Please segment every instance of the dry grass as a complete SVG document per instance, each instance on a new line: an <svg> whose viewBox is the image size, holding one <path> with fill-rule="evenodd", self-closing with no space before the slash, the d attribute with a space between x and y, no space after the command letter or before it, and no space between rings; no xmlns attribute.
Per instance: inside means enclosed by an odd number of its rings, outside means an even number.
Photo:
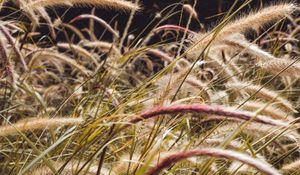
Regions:
<svg viewBox="0 0 300 175"><path fill-rule="evenodd" d="M0 136L8 136L13 135L24 132L29 131L41 130L58 127L62 126L75 125L82 124L84 120L80 118L31 118L28 120L25 119L14 124L9 125L5 126L1 126L0 131Z"/></svg>
<svg viewBox="0 0 300 175"><path fill-rule="evenodd" d="M63 1L45 0L36 0L31 3L27 6L30 8L47 7L60 6L69 5L92 6L97 6L105 8L113 8L117 9L126 10L139 9L139 7L132 3L128 1L122 0L69 0Z"/></svg>
<svg viewBox="0 0 300 175"><path fill-rule="evenodd" d="M19 0L10 2L3 2L3 7L13 4L17 7L16 11L32 23L27 25L21 17L13 20L9 18L1 18L0 35L0 112L1 119L0 134L0 174L33 174L40 175L61 174L65 175L78 174L104 175L205 174L299 174L299 146L300 142L298 113L300 99L299 62L299 18L296 13L298 6L293 3L282 3L272 5L239 17L240 11L231 9L223 17L220 23L207 32L192 31L191 24L198 24L201 13L196 10L197 4L174 4L155 15L155 23L145 36L135 35L132 26L137 12L142 13L138 0L134 2L117 0L70 0L64 1L42 0ZM48 10L55 12L57 7L90 6L130 12L126 27L118 32L118 20L107 21L96 15L95 10L87 14L82 14L66 22L62 17L51 16ZM186 25L164 23L178 12ZM49 37L39 33L41 27L46 25L50 33ZM76 22L88 21L89 24L82 29L76 27ZM257 35L250 40L244 35L253 29ZM57 36L64 33L66 40L60 42ZM99 35L99 27L107 32ZM119 11L112 10L113 15Z"/></svg>

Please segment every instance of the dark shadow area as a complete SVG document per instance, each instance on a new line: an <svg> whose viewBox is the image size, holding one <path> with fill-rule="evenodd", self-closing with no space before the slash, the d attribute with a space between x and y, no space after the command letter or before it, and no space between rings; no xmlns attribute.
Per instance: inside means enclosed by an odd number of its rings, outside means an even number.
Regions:
<svg viewBox="0 0 300 175"><path fill-rule="evenodd" d="M142 7L142 10L136 14L129 30L130 33L132 33L136 36L140 34L143 36L146 34L160 22L164 20L160 25L169 24L184 26L186 26L187 20L189 16L186 12L182 11L182 5L188 3L193 5L195 1L191 0L179 1L181 0L141 0L140 3ZM211 0L209 1L197 1L196 10L200 19L197 20L193 19L190 25L190 29L197 32L201 30L200 23L204 25L206 30L219 21L234 4L235 10L243 4L244 0L239 0L235 5L233 0ZM129 13L117 11L113 9L109 9L95 8L95 15L108 22L122 34L129 17ZM58 8L47 9L53 21L59 17L63 22L68 23L77 16L81 14L90 14L94 7L87 7L65 8L60 7ZM16 12L12 3L8 3L5 8L0 11L0 16L6 18L21 18L29 29L30 23L19 11ZM239 13L241 15L245 12L254 9L256 9L271 3L278 2L273 0L271 1L254 0ZM111 36L107 31L103 36L104 28L96 23L95 28L95 33L97 37L104 36L100 39L110 40ZM81 30L89 26L89 19L84 19L71 24L80 30ZM47 26L41 25L38 29L38 31L47 36L49 33ZM58 33L56 41L62 41L66 40L65 33L61 31L57 31ZM165 19L164 18L173 13L169 18Z"/></svg>

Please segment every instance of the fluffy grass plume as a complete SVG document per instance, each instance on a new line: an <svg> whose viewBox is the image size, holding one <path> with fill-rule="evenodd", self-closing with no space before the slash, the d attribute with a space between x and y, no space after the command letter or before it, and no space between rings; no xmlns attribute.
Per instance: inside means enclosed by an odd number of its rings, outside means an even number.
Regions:
<svg viewBox="0 0 300 175"><path fill-rule="evenodd" d="M211 31L205 32L206 24L202 20L206 12L200 11L201 1L175 3L170 1L158 1L154 4L145 2L146 9L136 15L140 0L17 0L5 2L1 18L0 33L0 113L0 137L2 138L0 156L0 174L34 174L38 175L63 174L117 175L194 174L296 174L299 169L299 152L300 136L299 132L300 86L299 74L300 36L300 15L292 12L299 8L294 3L280 3L256 10L247 15L244 10L251 8L251 1L235 2L227 13L222 13L222 8L218 8L218 14L210 19L223 18ZM119 16L118 11L130 11L130 15ZM105 8L104 17L102 12L97 7ZM250 36L246 31L257 31ZM272 28L265 30L272 23ZM85 7L77 11L80 6ZM235 16L241 12L242 16Z"/></svg>
<svg viewBox="0 0 300 175"><path fill-rule="evenodd" d="M87 6L96 6L104 8L111 8L125 10L131 10L133 9L138 10L140 7L128 1L120 0L68 0L64 1L46 0L37 0L28 5L30 6L29 7L35 8L42 7L48 7L63 6L68 5Z"/></svg>
<svg viewBox="0 0 300 175"><path fill-rule="evenodd" d="M259 67L260 65L262 71L275 75L281 71L284 70L281 74L281 76L288 76L298 78L300 74L300 64L295 62L294 60L280 59L275 59L273 60L266 61L264 62L259 64Z"/></svg>
<svg viewBox="0 0 300 175"><path fill-rule="evenodd" d="M283 4L272 5L266 8L264 8L258 11L250 13L249 15L242 17L231 22L226 26L222 29L220 37L222 35L228 35L234 33L244 32L248 30L249 29L253 29L257 31L265 25L275 21L280 20L291 14L295 11L296 7L296 5L292 3L281 3Z"/></svg>
<svg viewBox="0 0 300 175"><path fill-rule="evenodd" d="M0 127L0 136L7 136L17 134L20 132L32 131L41 129L52 128L63 126L72 125L77 125L83 123L83 119L81 118L33 118L35 119L25 120L21 121L14 124L3 126Z"/></svg>
<svg viewBox="0 0 300 175"><path fill-rule="evenodd" d="M229 88L237 90L244 90L250 94L254 95L263 99L273 100L279 103L277 104L283 108L284 108L288 111L292 111L296 113L298 112L294 109L294 108L292 103L286 99L282 97L277 93L267 88L259 86L260 85L248 84L240 82L238 83L228 83L227 86Z"/></svg>
<svg viewBox="0 0 300 175"><path fill-rule="evenodd" d="M285 164L282 168L281 170L285 173L291 173L295 172L294 173L298 172L299 173L300 168L299 170L300 164L300 159L298 160L297 160L288 164Z"/></svg>
<svg viewBox="0 0 300 175"><path fill-rule="evenodd" d="M201 47L202 45L207 43L211 41L211 40L218 41L222 40L228 36L229 36L235 33L241 33L245 32L250 29L253 29L257 31L264 26L272 22L280 20L293 13L297 7L295 4L291 3L283 3L281 4L273 5L251 13L245 16L243 16L235 20L224 26L223 27L215 37L214 33L208 32L208 33L204 39L201 39L199 43L197 43L196 48Z"/></svg>

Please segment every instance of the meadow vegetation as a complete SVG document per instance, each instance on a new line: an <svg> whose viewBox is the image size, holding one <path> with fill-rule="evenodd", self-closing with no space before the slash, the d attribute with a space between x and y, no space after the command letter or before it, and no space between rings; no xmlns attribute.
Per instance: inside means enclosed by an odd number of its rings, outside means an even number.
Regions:
<svg viewBox="0 0 300 175"><path fill-rule="evenodd" d="M170 174L178 175L215 174L266 174L270 175L291 174L300 174L300 136L299 132L300 82L300 29L299 6L295 3L282 3L271 4L247 13L241 11L252 0L247 0L240 6L233 5L215 26L207 27L199 23L199 32L190 28L191 23L198 22L198 13L195 9L196 3L175 3L163 10L164 14L147 35L131 35L130 27L136 14L146 10L139 0L132 2L124 0L17 0L11 1L5 0L1 2L1 10L7 9L20 13L20 17L14 18L12 13L1 17L0 33L0 174L51 175L70 175L74 174L103 175L147 175ZM94 11L102 8L109 9L114 13L129 13L129 19L122 33L111 23L94 14ZM58 8L78 8L82 6L96 7L91 13L82 14L67 22L58 17L51 16L49 11ZM162 23L177 13L187 13L186 26ZM79 30L73 22L88 21L89 25ZM110 39L94 34L100 27ZM50 35L44 35L39 32L40 26L46 26ZM63 33L66 39L61 41L57 36L58 33ZM180 7L181 11L174 11L174 7Z"/></svg>

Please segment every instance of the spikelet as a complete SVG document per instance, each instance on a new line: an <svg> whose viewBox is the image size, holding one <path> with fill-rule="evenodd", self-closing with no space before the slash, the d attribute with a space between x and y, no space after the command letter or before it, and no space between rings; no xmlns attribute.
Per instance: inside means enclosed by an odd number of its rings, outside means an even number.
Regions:
<svg viewBox="0 0 300 175"><path fill-rule="evenodd" d="M193 17L193 18L198 19L198 15L194 8L189 4L184 4L183 7L183 9Z"/></svg>
<svg viewBox="0 0 300 175"><path fill-rule="evenodd" d="M263 62L259 64L260 68L265 72L276 75L277 74L282 71L284 71L279 75L284 76L298 78L300 74L300 64L298 63L294 63L294 60L280 59L273 59L275 60L271 60Z"/></svg>
<svg viewBox="0 0 300 175"><path fill-rule="evenodd" d="M79 46L74 44L64 43L58 43L57 46L59 47L73 51L78 54L84 57L89 59L96 65L98 65L98 62L96 58L90 53L85 49Z"/></svg>
<svg viewBox="0 0 300 175"><path fill-rule="evenodd" d="M285 112L274 106L269 106L258 113L264 115L269 116L275 119L287 120L288 118L288 113ZM248 110L254 112L261 109L262 106L267 105L263 102L259 101L247 101L241 108L245 110Z"/></svg>
<svg viewBox="0 0 300 175"><path fill-rule="evenodd" d="M5 136L17 134L20 132L32 131L34 130L51 128L56 127L71 125L77 125L83 123L83 119L81 118L36 118L28 120L23 120L17 123L11 125L1 126L0 129L0 136Z"/></svg>
<svg viewBox="0 0 300 175"><path fill-rule="evenodd" d="M100 48L106 50L104 51L109 51L112 47L114 51L116 49L117 49L112 43L101 41L89 41L87 42L83 42L83 44L85 47L94 48Z"/></svg>
<svg viewBox="0 0 300 175"><path fill-rule="evenodd" d="M291 14L295 11L297 5L290 3L283 4L284 4L273 5L265 8L256 12L254 12L246 16L236 20L230 23L222 29L221 34L224 38L224 35L228 35L234 33L238 33L247 31L249 29L253 29L257 31L262 27L267 24L274 21L280 20Z"/></svg>
<svg viewBox="0 0 300 175"><path fill-rule="evenodd" d="M207 55L207 56L211 61L212 59L211 66L215 67L219 70L221 71L217 72L222 75L220 75L224 80L227 79L228 79L232 81L233 82L238 83L239 81L238 77L236 76L235 75L232 68L236 68L238 67L234 65L234 63L227 64L227 65L215 56L213 55L211 56Z"/></svg>
<svg viewBox="0 0 300 175"><path fill-rule="evenodd" d="M27 8L29 7L25 4L29 3L29 1L23 0L16 0L13 2L17 4L15 5L18 5L28 17L31 21L33 25L33 28L37 28L35 27L39 26L39 18L35 12L36 11L31 10L33 9Z"/></svg>
<svg viewBox="0 0 300 175"><path fill-rule="evenodd" d="M184 81L183 86L181 89L183 89L189 92L198 93L196 94L201 93L198 95L204 98L202 99L209 99L210 97L207 86L206 84L200 81L191 74L190 74L184 79L190 69L190 66L183 68L178 72L170 75L166 75L164 76L156 82L160 90L158 94L157 103L154 104L159 105L161 105L163 101L167 101L168 97L173 97L173 94L175 94L180 84Z"/></svg>
<svg viewBox="0 0 300 175"><path fill-rule="evenodd" d="M45 8L41 7L36 9L36 13L40 15L42 17L43 17L47 24L52 37L52 38L56 38L56 34L54 29L54 25L52 21L50 16L48 14Z"/></svg>
<svg viewBox="0 0 300 175"><path fill-rule="evenodd" d="M74 60L63 54L62 54L48 50L42 50L42 51L35 53L32 59L34 60L35 59L46 57L51 57L57 59L57 60L65 63L68 64L73 67L77 69L85 75L89 75L91 72L83 66L79 64Z"/></svg>
<svg viewBox="0 0 300 175"><path fill-rule="evenodd" d="M104 8L111 8L125 10L134 10L132 9L138 10L139 8L140 7L128 1L120 0L67 0L63 1L49 0L37 0L28 5L28 6L35 9L35 8L42 7L51 7L58 6L73 5L86 6L84 5L91 6L96 6Z"/></svg>
<svg viewBox="0 0 300 175"><path fill-rule="evenodd" d="M16 44L15 40L11 35L9 31L8 31L6 27L4 27L1 23L0 28L1 33L6 37L6 38L8 42L12 47L19 60L22 64L25 71L26 70L27 72L28 68L27 65L21 52Z"/></svg>
<svg viewBox="0 0 300 175"><path fill-rule="evenodd" d="M273 5L263 9L256 12L254 12L244 17L242 17L231 22L222 28L219 33L215 36L214 37L214 33L208 33L205 35L200 35L200 39L198 35L198 38L199 42L197 42L196 46L191 50L197 50L197 49L202 47L208 43L213 39L215 43L216 42L220 41L229 36L235 33L241 33L246 31L250 29L258 30L268 23L282 19L287 15L289 15L293 13L297 7L295 4L291 3L282 3L284 4ZM205 36L205 38L202 37Z"/></svg>
<svg viewBox="0 0 300 175"><path fill-rule="evenodd" d="M276 102L278 102L278 106L279 106L286 109L288 111L292 112L297 113L292 104L287 100L282 97L279 96L278 93L275 92L267 88L252 84L248 84L241 82L237 83L228 83L226 86L229 88L236 90L243 90L249 93L255 94L256 97L259 97L264 100L273 100Z"/></svg>
<svg viewBox="0 0 300 175"><path fill-rule="evenodd" d="M223 41L229 48L231 46L245 51L252 55L260 59L258 60L264 61L268 61L272 59L276 59L274 56L267 52L261 49L254 43L252 43L248 42L244 36L240 34L235 34L230 36Z"/></svg>
<svg viewBox="0 0 300 175"><path fill-rule="evenodd" d="M283 166L281 169L281 171L285 172L283 173L288 173L299 172L300 163L300 159L297 160L291 163L284 165Z"/></svg>
<svg viewBox="0 0 300 175"><path fill-rule="evenodd" d="M114 58L120 58L122 55L116 46L112 43L101 41L87 41L89 42L84 42L81 44L85 47L92 48L98 48L101 52L106 53L110 53L108 54ZM111 61L110 59L109 61Z"/></svg>
<svg viewBox="0 0 300 175"><path fill-rule="evenodd" d="M173 60L173 58L168 55L168 54L161 51L157 49L149 49L148 48L147 53L152 54L156 56L161 58L163 60L168 63L171 63Z"/></svg>

